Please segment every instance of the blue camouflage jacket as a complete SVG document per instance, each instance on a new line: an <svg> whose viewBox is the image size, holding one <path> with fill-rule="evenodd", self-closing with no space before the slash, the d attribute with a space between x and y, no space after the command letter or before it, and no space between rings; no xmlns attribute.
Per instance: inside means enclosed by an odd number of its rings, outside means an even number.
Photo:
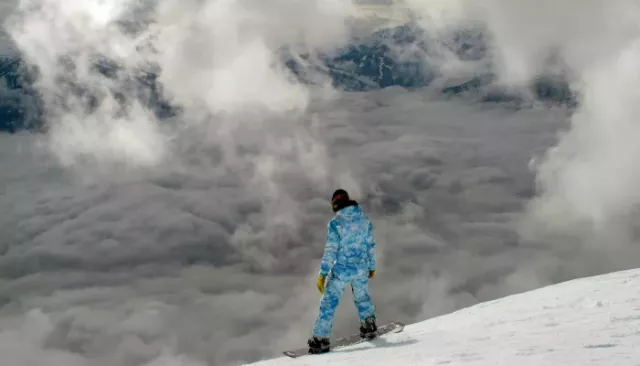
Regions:
<svg viewBox="0 0 640 366"><path fill-rule="evenodd" d="M351 273L355 274L360 270L374 271L376 267L375 252L375 240L373 234L373 226L369 219L361 210L359 206L355 205L346 207L337 212L334 218L332 218L328 224L327 233L327 238L320 268L320 275L325 276L331 271L336 275Z"/></svg>

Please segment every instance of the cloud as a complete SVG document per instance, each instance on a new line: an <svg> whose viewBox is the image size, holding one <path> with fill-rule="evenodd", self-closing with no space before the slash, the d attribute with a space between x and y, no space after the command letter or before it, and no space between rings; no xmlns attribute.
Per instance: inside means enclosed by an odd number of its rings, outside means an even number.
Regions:
<svg viewBox="0 0 640 366"><path fill-rule="evenodd" d="M500 82L510 86L526 85L541 74L555 70L569 79L573 90L579 97L580 107L572 117L572 129L563 135L559 145L538 162L538 180L542 196L536 202L541 217L550 216L549 225L555 221L555 215L570 215L562 221L574 220L596 226L605 225L609 219L630 213L638 202L634 189L637 179L638 164L634 156L635 144L631 137L635 128L633 120L637 112L634 101L639 76L633 67L638 55L640 8L633 2L622 0L605 4L595 1L543 2L490 0L480 3L462 1L450 3L432 1L420 8L425 23L434 20L441 20L430 27L458 25L468 22L480 22L488 28Z"/></svg>
<svg viewBox="0 0 640 366"><path fill-rule="evenodd" d="M246 133L245 128L263 130L264 124L285 113L301 114L306 107L309 89L297 82L279 62L284 46L294 52L329 48L346 41L348 30L344 20L353 13L353 8L340 1L297 2L284 0L266 7L259 1L160 2L154 7L150 1L137 6L135 2L86 2L47 0L39 2L23 1L13 16L8 19L7 28L26 60L38 68L39 78L36 85L45 103L50 150L66 166L109 170L115 165L150 168L165 164L173 154L172 142L183 128L197 127L212 140L224 146L225 154L234 155L236 134ZM145 103L149 96L134 83L144 71L158 72L163 94L180 107L182 113L173 121L163 124ZM103 56L115 63L111 71L95 68ZM289 144L308 144L303 141L293 140ZM130 26L132 17L138 21L136 27ZM258 161L261 167L269 163Z"/></svg>
<svg viewBox="0 0 640 366"><path fill-rule="evenodd" d="M595 1L543 2L494 0L479 2L462 1L446 2L434 0L426 2L409 2L419 17L419 24L437 34L469 24L480 24L486 30L491 60L498 77L497 84L515 90L523 90L541 75L558 75L569 81L572 91L577 97L578 105L567 124L562 125L557 138L557 145L533 156L532 167L536 175L535 195L526 208L527 215L522 220L520 234L524 241L548 244L557 250L560 258L574 252L575 267L565 273L582 274L609 266L617 268L629 263L622 257L636 254L633 248L636 239L634 222L639 201L634 188L637 184L638 166L634 136L637 126L634 121L638 111L634 102L639 78L634 66L638 58L640 8L634 2L622 0L605 4ZM607 257L607 266L601 267L593 263L598 255Z"/></svg>

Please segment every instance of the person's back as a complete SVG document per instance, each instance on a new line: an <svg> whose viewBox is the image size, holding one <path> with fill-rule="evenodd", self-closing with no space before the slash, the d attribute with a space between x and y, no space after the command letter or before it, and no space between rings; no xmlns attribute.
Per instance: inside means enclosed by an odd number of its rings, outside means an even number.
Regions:
<svg viewBox="0 0 640 366"><path fill-rule="evenodd" d="M361 210L357 202L350 199L346 191L340 189L335 191L332 197L332 208L336 215L328 224L326 243L317 284L318 288L323 295L320 306L320 311L314 327L313 336L309 341L309 353L321 353L329 351L329 337L331 332L333 317L341 296L346 286L351 283L354 301L361 323L360 332L362 338L373 338L377 329L375 322L375 308L371 301L368 291L368 280L374 276L376 267L375 254L375 241L373 235L373 226L369 219Z"/></svg>
<svg viewBox="0 0 640 366"><path fill-rule="evenodd" d="M352 205L344 208L337 212L336 216L330 221L328 231L337 234L334 238L330 233L330 239L335 240L335 242L328 241L328 247L335 244L336 248L335 261L332 268L336 275L342 277L355 275L358 270L368 270L375 267L373 228L371 223L367 216L363 213L358 205ZM325 251L325 262L332 260L331 248ZM329 263L323 263L325 267L329 267Z"/></svg>

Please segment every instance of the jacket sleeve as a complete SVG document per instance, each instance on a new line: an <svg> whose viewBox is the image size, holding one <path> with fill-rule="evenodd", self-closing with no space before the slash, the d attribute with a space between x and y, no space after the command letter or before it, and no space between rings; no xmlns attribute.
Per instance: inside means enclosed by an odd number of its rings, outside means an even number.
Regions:
<svg viewBox="0 0 640 366"><path fill-rule="evenodd" d="M376 267L376 242L374 236L373 229L373 225L370 221L369 223L367 239L368 256L369 262L369 270L371 271L375 271Z"/></svg>
<svg viewBox="0 0 640 366"><path fill-rule="evenodd" d="M321 263L320 271L320 275L327 276L333 266L337 256L338 247L340 238L336 226L335 228L335 223L332 219L328 224L327 233L327 237L324 252Z"/></svg>

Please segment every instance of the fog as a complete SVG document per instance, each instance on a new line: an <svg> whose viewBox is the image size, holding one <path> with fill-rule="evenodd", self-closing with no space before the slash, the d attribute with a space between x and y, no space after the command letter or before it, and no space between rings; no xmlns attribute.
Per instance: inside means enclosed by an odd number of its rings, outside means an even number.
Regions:
<svg viewBox="0 0 640 366"><path fill-rule="evenodd" d="M530 109L444 97L429 88L411 91L397 88L358 93L340 92L319 72L313 85L300 83L283 65L281 56L333 51L349 42L358 8L345 1L172 1L22 0L4 22L13 46L39 71L36 86L46 106L46 133L1 135L0 204L0 357L9 365L87 365L112 366L234 365L280 355L282 350L306 344L320 302L315 283L330 212L329 197L338 186L347 189L373 219L378 245L378 274L370 285L379 321L415 322L480 302L568 279L636 266L638 259L635 212L640 166L635 156L638 37L640 9L631 1L498 1L405 1L419 25L427 29L437 53L424 56L439 63L441 80L487 65L458 59L439 45L439 35L452 28L483 23L490 40L490 60L496 65L499 86L527 95L526 85L539 74L563 74L580 99L576 110L532 102ZM148 106L149 95L130 81L148 71L158 72L163 94L181 109L175 117L161 120ZM333 335L355 332L358 323L348 290L340 304ZM94 71L95 60L102 54L119 65L112 75Z"/></svg>

